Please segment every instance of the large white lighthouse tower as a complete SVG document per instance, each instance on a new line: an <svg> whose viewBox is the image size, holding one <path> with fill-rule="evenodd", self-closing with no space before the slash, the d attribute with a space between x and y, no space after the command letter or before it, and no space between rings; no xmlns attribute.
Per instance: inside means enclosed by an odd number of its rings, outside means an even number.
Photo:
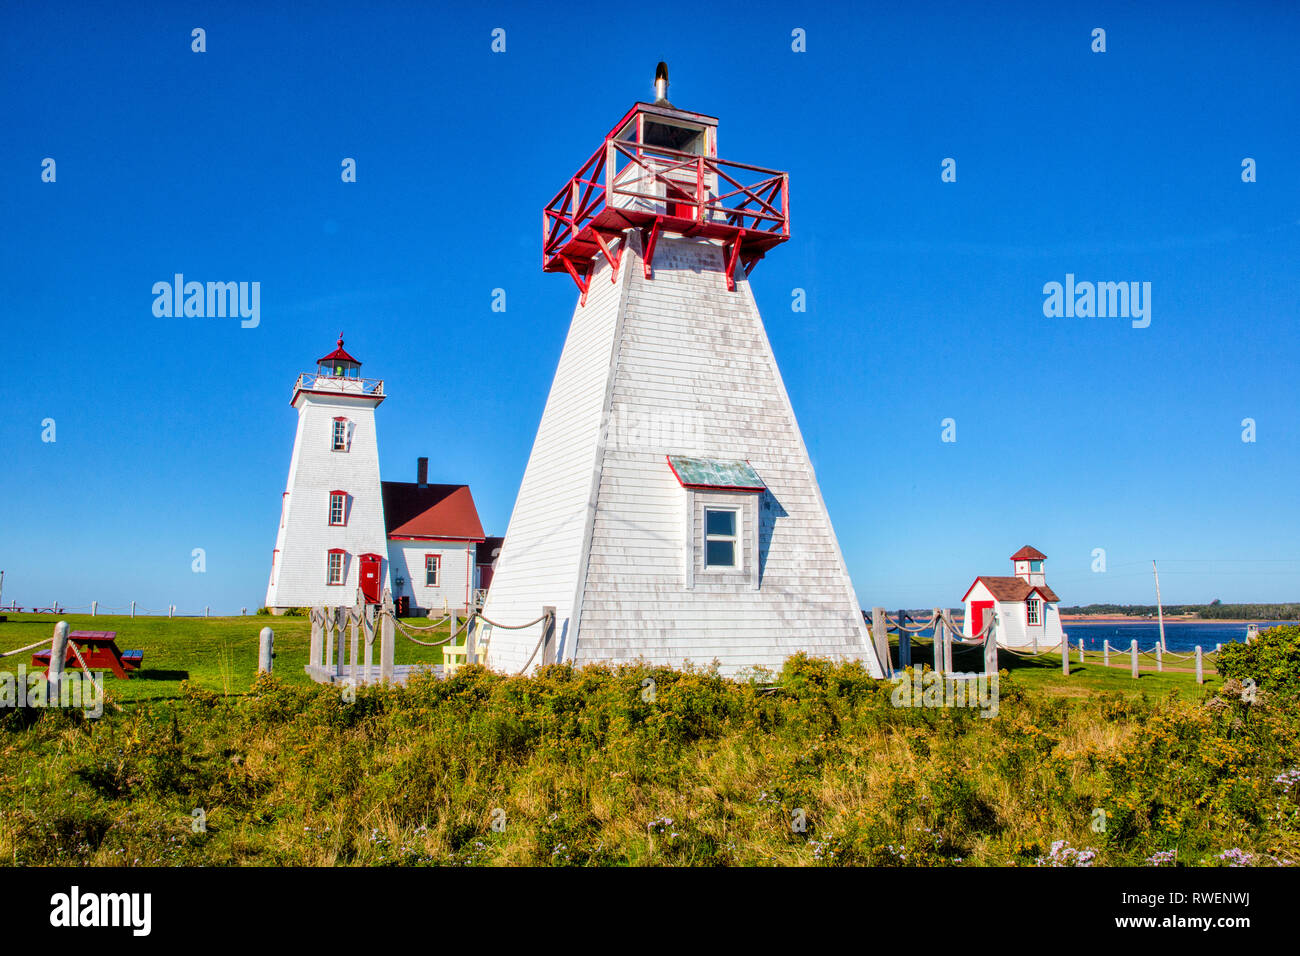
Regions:
<svg viewBox="0 0 1300 956"><path fill-rule="evenodd" d="M568 274L578 286L579 298L488 593L483 616L506 626L534 620L545 606L556 608L554 640L541 640L541 624L520 630L493 629L486 664L508 672L554 660L708 665L716 659L727 674L757 665L778 668L796 651L839 659L860 659L878 677L881 670L747 278L759 258L789 237L788 174L717 158L717 118L679 109L667 100L667 69L660 63L654 103L636 103L544 210L543 269Z"/></svg>
<svg viewBox="0 0 1300 956"><path fill-rule="evenodd" d="M318 360L316 373L302 373L295 383L291 403L299 414L265 605L276 611L296 607L352 605L360 588L368 602L378 601L387 582L386 536L374 410L385 398L382 380L360 378L361 363L345 350L341 334L336 350Z"/></svg>

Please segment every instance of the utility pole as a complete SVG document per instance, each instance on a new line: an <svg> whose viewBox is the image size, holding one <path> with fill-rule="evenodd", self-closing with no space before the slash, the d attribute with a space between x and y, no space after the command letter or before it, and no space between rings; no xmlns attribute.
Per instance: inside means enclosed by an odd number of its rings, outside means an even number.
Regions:
<svg viewBox="0 0 1300 956"><path fill-rule="evenodd" d="M1163 626L1163 617L1158 574L1156 563L1153 559L1152 563L1155 580L1159 628L1159 641L1162 651L1167 651L1165 639L1165 634Z"/></svg>

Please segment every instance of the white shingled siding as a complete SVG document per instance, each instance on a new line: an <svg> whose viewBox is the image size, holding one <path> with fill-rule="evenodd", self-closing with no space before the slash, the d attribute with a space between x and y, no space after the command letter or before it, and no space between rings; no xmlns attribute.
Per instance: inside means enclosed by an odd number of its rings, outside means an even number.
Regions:
<svg viewBox="0 0 1300 956"><path fill-rule="evenodd" d="M578 662L646 660L675 665L718 661L727 674L756 664L778 669L796 651L834 658L864 658L875 669L868 634L791 407L747 281L738 276L736 292L725 289L722 248L706 241L660 238L650 280L645 279L639 258L624 259L631 279L620 340L576 649ZM681 488L665 461L668 454L748 460L769 488L762 496L746 496L760 508L758 540L759 581L756 590L744 574L731 586L700 586L699 563L689 590L685 565L687 523ZM696 492L729 504L740 498L720 492Z"/></svg>
<svg viewBox="0 0 1300 956"><path fill-rule="evenodd" d="M268 607L300 607L354 604L359 586L360 554L372 552L384 556L387 552L380 482L373 401L344 395L330 396L304 394L299 397L299 419L290 466L266 603ZM343 586L326 584L327 553L332 547L345 549ZM347 524L341 527L329 525L329 495L335 489L347 492ZM347 451L332 451L334 417L343 416L349 420L350 444ZM388 586L387 561L381 569L382 586Z"/></svg>
<svg viewBox="0 0 1300 956"><path fill-rule="evenodd" d="M496 566L483 613L490 620L509 625L533 621L547 604L557 608L557 636L566 642L583 558L582 554L597 465L596 456L605 404L620 297L627 270L612 285L607 264L601 259L592 277L587 304L575 310ZM488 662L493 668L512 672L521 669L539 640L540 625L521 630L495 630L492 635Z"/></svg>
<svg viewBox="0 0 1300 956"><path fill-rule="evenodd" d="M387 545L390 564L390 581L400 576L406 580L400 591L394 586L394 599L403 594L411 596L411 612L433 610L442 615L444 608L462 613L467 605L468 590L473 581L471 564L475 544L444 541L420 541L390 540ZM430 554L438 554L441 558L437 587L426 585L425 557Z"/></svg>
<svg viewBox="0 0 1300 956"><path fill-rule="evenodd" d="M726 291L721 247L700 240L659 239L652 280L645 279L635 232L615 288L602 258L586 308L577 309L490 590L486 614L499 621L532 619L545 603L557 606L562 655L583 662L645 660L676 665L719 661L727 674L755 664L777 668L796 651L837 658L861 658L878 673L863 619L749 286L740 276L735 293ZM759 508L759 587L738 580L734 587L689 587L686 571L688 503L665 459L669 453L749 461L768 485ZM504 670L521 667L537 640L536 629L525 635L495 632L489 664Z"/></svg>

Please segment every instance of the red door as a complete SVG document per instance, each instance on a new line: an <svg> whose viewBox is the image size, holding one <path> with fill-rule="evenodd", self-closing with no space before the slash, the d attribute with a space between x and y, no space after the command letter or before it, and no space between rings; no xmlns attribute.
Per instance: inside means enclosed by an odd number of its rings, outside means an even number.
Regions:
<svg viewBox="0 0 1300 956"><path fill-rule="evenodd" d="M371 553L360 555L361 589L367 603L378 603L380 599L380 584L381 580L382 556Z"/></svg>
<svg viewBox="0 0 1300 956"><path fill-rule="evenodd" d="M971 626L969 636L978 635L983 628L986 618L986 614L990 611L994 603L993 601L975 601L971 603Z"/></svg>

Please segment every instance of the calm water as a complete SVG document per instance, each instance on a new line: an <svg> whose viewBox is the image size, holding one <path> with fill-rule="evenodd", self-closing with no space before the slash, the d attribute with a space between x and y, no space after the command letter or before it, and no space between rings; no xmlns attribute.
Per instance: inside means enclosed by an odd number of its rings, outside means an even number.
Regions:
<svg viewBox="0 0 1300 956"><path fill-rule="evenodd" d="M1063 622L1063 629L1073 645L1082 639L1086 648L1101 649L1103 640L1109 640L1111 647L1127 648L1133 639L1137 640L1140 649L1148 650L1158 641L1159 633L1158 621L1119 621ZM1247 625L1242 623L1166 621L1164 627L1167 647L1172 652L1187 653L1199 645L1208 653L1217 643L1244 642ZM1258 622L1261 630L1279 623L1293 622Z"/></svg>
<svg viewBox="0 0 1300 956"><path fill-rule="evenodd" d="M1109 640L1112 649L1127 649L1131 640L1136 639L1141 650L1150 650L1158 642L1159 630L1158 621L1129 621L1063 622L1063 628L1072 645L1082 639L1086 649L1101 649L1103 641ZM1164 627L1168 650L1178 653L1191 652L1198 643L1206 653L1214 650L1215 645L1235 641L1244 642L1247 624L1241 623L1166 621ZM1258 622L1261 630L1279 624L1290 624L1296 622ZM932 637L932 629L925 629L919 636L928 640Z"/></svg>

